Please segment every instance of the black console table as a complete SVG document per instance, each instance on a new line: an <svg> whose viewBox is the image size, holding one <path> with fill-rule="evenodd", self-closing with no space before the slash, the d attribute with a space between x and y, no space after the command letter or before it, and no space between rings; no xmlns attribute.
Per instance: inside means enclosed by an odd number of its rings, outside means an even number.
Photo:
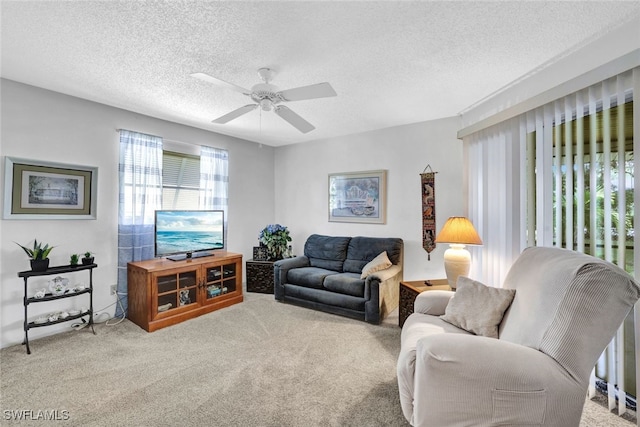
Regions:
<svg viewBox="0 0 640 427"><path fill-rule="evenodd" d="M44 271L27 271L19 272L18 276L24 279L24 297L23 301L24 307L24 331L25 335L23 345L26 345L27 354L31 354L28 339L28 333L29 329L48 326L81 318L85 316L89 316L88 325L95 336L93 322L93 292L92 273L97 264L87 264L89 265L63 266L51 267ZM66 290L63 294L57 295L47 293L42 297L38 298L34 297L28 297L28 290L27 285L29 277L46 276L81 271L88 270L89 274L89 287L78 291L70 290ZM79 313L51 321L42 322L28 321L28 306L31 304L51 301L66 298L75 297L84 294L89 294L89 309Z"/></svg>

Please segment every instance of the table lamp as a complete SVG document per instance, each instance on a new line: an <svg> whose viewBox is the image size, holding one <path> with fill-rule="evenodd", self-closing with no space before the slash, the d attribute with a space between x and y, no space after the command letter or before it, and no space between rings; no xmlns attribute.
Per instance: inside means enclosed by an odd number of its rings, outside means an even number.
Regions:
<svg viewBox="0 0 640 427"><path fill-rule="evenodd" d="M450 217L445 224L436 238L435 243L450 243L450 248L445 251L444 258L445 270L449 285L452 289L456 289L457 280L459 275L467 276L470 270L471 258L469 251L465 249L465 245L482 245L482 242L473 225L466 217Z"/></svg>

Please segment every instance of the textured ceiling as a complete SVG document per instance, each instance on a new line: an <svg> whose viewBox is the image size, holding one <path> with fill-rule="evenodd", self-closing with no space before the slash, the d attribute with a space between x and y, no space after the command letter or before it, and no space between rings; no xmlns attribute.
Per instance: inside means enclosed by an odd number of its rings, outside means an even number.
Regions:
<svg viewBox="0 0 640 427"><path fill-rule="evenodd" d="M543 1L353 2L330 1L324 2L100 1L1 1L1 77L148 115L274 146L345 135L451 116L566 51L604 34L640 13L640 2L584 1ZM316 126L316 130L304 135L273 113L256 110L224 125L212 124L211 120L251 102L245 95L189 77L199 71L247 88L260 82L256 69L267 66L277 71L273 84L286 89L329 81L339 96L287 103L290 108Z"/></svg>

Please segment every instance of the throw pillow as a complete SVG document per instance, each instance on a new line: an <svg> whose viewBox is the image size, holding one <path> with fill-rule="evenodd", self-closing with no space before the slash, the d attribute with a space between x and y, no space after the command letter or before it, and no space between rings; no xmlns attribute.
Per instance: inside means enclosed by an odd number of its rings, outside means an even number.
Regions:
<svg viewBox="0 0 640 427"><path fill-rule="evenodd" d="M515 297L515 290L490 287L466 277L458 277L456 292L445 309L445 314L439 317L445 321L469 332L486 337L498 338L498 328L506 311Z"/></svg>
<svg viewBox="0 0 640 427"><path fill-rule="evenodd" d="M392 264L388 257L387 252L385 251L378 255L372 260L363 267L361 275L361 279L364 279L375 272L389 268Z"/></svg>

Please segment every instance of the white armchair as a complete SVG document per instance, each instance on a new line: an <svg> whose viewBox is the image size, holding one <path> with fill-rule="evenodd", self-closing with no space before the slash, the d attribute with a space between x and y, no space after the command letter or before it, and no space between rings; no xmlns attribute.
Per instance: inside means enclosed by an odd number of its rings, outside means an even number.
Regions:
<svg viewBox="0 0 640 427"><path fill-rule="evenodd" d="M457 293L446 291L423 292L415 301L414 312L406 321L402 329L401 348L397 366L399 392L404 415L413 426L503 426L532 425L566 427L579 425L591 369L640 295L640 287L628 274L616 266L590 256L564 249L535 247L526 249L512 266L501 289L487 287L464 277L459 283ZM500 338L491 338L492 327ZM481 332L486 336L480 336L468 331Z"/></svg>

